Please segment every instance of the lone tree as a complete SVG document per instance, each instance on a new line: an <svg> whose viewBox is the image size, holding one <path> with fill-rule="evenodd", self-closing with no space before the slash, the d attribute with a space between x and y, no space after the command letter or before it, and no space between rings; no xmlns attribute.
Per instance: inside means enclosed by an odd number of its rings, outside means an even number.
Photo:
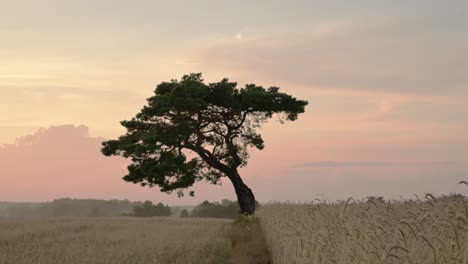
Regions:
<svg viewBox="0 0 468 264"><path fill-rule="evenodd" d="M237 169L247 165L249 146L260 150L264 148L264 140L255 130L276 114L281 122L288 120L293 121L297 119L299 114L304 112L307 101L299 100L287 94L279 92L279 87L265 88L248 83L244 88L238 88L237 83L224 79L216 83L205 84L200 72L183 76L180 81L161 82L156 88L153 96L147 99L148 103L133 119L120 122L128 131L116 140L103 141L102 153L107 156L116 155L131 159L132 163L128 167L128 174L122 178L127 182L139 183L143 186L159 186L162 192L170 193L176 191L182 197L185 190L198 181L205 180L217 185L222 177L227 176L234 186L241 212L249 215L255 213L255 198L251 190L243 181ZM195 195L192 190L189 195Z"/></svg>

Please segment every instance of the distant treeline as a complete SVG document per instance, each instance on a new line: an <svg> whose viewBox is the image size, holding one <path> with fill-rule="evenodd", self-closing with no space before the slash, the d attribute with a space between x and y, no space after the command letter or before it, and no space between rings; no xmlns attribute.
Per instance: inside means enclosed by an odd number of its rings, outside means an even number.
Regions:
<svg viewBox="0 0 468 264"><path fill-rule="evenodd" d="M86 199L78 199L64 198L62 199L58 199L51 202L37 203L6 203L0 202L0 217L5 218L37 218L60 217L78 217L117 216L131 212L134 206L141 204L141 202L131 202L127 200L108 200Z"/></svg>
<svg viewBox="0 0 468 264"><path fill-rule="evenodd" d="M181 217L186 217L190 216L190 217L213 218L238 218L240 210L238 203L230 200L225 199L220 202L213 202L205 201L198 205L191 211L189 215L186 214L189 212L181 212Z"/></svg>
<svg viewBox="0 0 468 264"><path fill-rule="evenodd" d="M190 217L213 218L229 218L233 219L238 218L240 213L240 209L239 204L235 201L225 199L220 202L213 202L205 201L195 207L190 213L187 211L183 211L180 213L180 217ZM256 201L256 207L259 208L260 204Z"/></svg>
<svg viewBox="0 0 468 264"><path fill-rule="evenodd" d="M205 218L237 218L240 210L237 202L225 199L220 202L213 202L205 201L196 206L178 206L170 207L162 203L155 204L151 201L139 202L133 202L126 200L108 200L63 198L55 200L51 202L37 203L22 203L0 202L0 218L40 218L63 217L102 217L125 216L145 217L162 216L196 217Z"/></svg>
<svg viewBox="0 0 468 264"><path fill-rule="evenodd" d="M165 205L162 203L154 204L150 201L146 201L140 205L134 205L132 213L128 214L124 214L124 215L129 216L144 217L163 216L171 216L171 209L169 206Z"/></svg>
<svg viewBox="0 0 468 264"><path fill-rule="evenodd" d="M213 202L205 201L191 209L189 208L172 208L168 206L161 203L154 204L150 201L145 201L143 204L134 206L132 213L125 215L130 216L143 217L164 216L177 215L180 217L217 218L229 218L234 219L239 216L240 209L238 203L230 200L225 199L220 202Z"/></svg>

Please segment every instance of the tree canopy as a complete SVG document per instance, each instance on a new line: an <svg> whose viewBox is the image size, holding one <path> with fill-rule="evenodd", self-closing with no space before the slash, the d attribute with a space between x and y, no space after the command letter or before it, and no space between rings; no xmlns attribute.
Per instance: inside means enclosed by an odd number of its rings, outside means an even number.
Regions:
<svg viewBox="0 0 468 264"><path fill-rule="evenodd" d="M223 176L227 176L233 182L241 209L250 213L254 208L245 209L246 206L254 207L254 197L250 190L242 181L237 171L241 167L246 166L249 158L248 148L264 149L264 142L257 129L265 122L276 114L280 121L296 120L299 114L304 112L307 101L299 100L287 94L280 92L278 87L263 88L254 84L248 84L239 89L236 82L230 82L227 78L215 83L205 84L200 73L183 75L181 81L173 80L158 84L153 95L147 99L147 103L135 117L121 122L127 132L116 140L110 140L103 143L102 151L104 155L117 155L130 158L132 162L128 167L128 173L123 180L147 186L159 186L161 191L169 193L175 191L182 197L184 191L198 181L206 180L217 185ZM251 196L242 205L240 194Z"/></svg>

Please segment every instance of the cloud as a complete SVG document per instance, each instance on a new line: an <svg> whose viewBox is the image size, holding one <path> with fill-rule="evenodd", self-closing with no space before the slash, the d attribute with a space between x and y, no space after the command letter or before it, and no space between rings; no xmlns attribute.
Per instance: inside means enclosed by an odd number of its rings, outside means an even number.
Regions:
<svg viewBox="0 0 468 264"><path fill-rule="evenodd" d="M402 120L410 122L414 124L436 124L445 125L449 124L467 128L464 118L468 113L468 108L462 99L463 97L458 98L454 98L451 100L424 100L417 98L396 98L380 99L376 101L376 108L374 112L365 115L360 119L365 122L373 122L396 121Z"/></svg>
<svg viewBox="0 0 468 264"><path fill-rule="evenodd" d="M422 196L426 193L431 193L435 195L454 193L468 194L468 190L465 186L457 185L459 181L466 179L468 171L465 169L457 169L452 167L443 171L431 169L415 169L403 168L405 169L383 170L381 168L373 170L362 170L355 169L341 170L326 168L304 171L289 174L276 177L272 177L262 183L255 182L251 187L256 193L257 197L260 197L278 201L311 201L317 198L332 201L339 199L346 199L350 197L357 199L364 198L371 195L378 196L383 196L387 199L414 198L414 194ZM287 189L292 191L285 191L285 185Z"/></svg>
<svg viewBox="0 0 468 264"><path fill-rule="evenodd" d="M133 99L138 98L139 94L130 91L101 88L85 88L74 86L68 86L55 84L53 85L2 85L0 82L0 90L4 91L4 95L0 101L15 103L15 100L12 101L13 97L21 97L23 101L25 98L41 96L48 100L53 100L71 98L85 98L88 100L96 100L101 101L104 99Z"/></svg>
<svg viewBox="0 0 468 264"><path fill-rule="evenodd" d="M241 40L243 39L243 32L241 31L239 32L235 35L235 37L236 39Z"/></svg>
<svg viewBox="0 0 468 264"><path fill-rule="evenodd" d="M0 191L2 200L19 201L41 201L64 197L83 198L123 199L160 201L172 204L195 204L206 199L215 200L225 198L236 199L231 183L224 178L222 186L215 186L204 183L196 184L196 198L187 197L182 200L160 193L157 188L151 189L125 182L121 178L126 172L127 161L123 159L105 157L99 152L103 138L90 136L87 126L64 125L40 129L34 133L18 138L15 143L0 146ZM339 160L307 161L291 166L294 162L294 154L303 153L300 157L307 156L307 152L296 149L303 144L292 146L293 142L275 147L280 142L271 142L269 150L261 153L253 153L251 165L242 170L241 174L260 201L277 200L313 200L318 193L324 193L328 199L341 199L347 196L385 195L390 196L429 192L449 193L460 180L466 180L467 173L467 162L440 161L436 162L409 161L405 162L364 160L360 161ZM338 152L353 152L354 156L362 154L359 148L341 146ZM399 154L405 149L398 149ZM289 158L284 158L285 152Z"/></svg>
<svg viewBox="0 0 468 264"><path fill-rule="evenodd" d="M101 138L93 138L89 136L87 127L81 126L77 127L69 125L41 129L32 134L18 138L14 144L4 145L0 150L0 156L2 181L1 192L4 198L25 194L25 196L47 196L55 184L60 192L69 191L72 195L82 185L89 187L89 191L95 190L98 186L103 187L111 174L117 171L122 163L114 159L105 160L99 152Z"/></svg>
<svg viewBox="0 0 468 264"><path fill-rule="evenodd" d="M315 162L308 162L292 166L292 168L300 169L313 168L367 168L374 167L372 168L385 167L397 167L420 166L445 166L460 165L456 162L446 161L421 162L390 162L368 161L317 161Z"/></svg>
<svg viewBox="0 0 468 264"><path fill-rule="evenodd" d="M383 196L389 199L400 199L400 197L413 198L415 193L419 195L429 192L435 195L456 192L467 194L467 189L458 186L458 182L466 178L468 174L468 161L461 162L443 161L410 161L406 162L388 161L329 161L306 162L291 166L288 176L271 178L267 183L270 193L278 193L278 200L284 199L297 200L312 200L316 198L333 200L338 199L347 199L348 197L361 198L372 195ZM295 192L291 193L281 192L280 186L288 185ZM321 197L317 197L319 193L324 195Z"/></svg>
<svg viewBox="0 0 468 264"><path fill-rule="evenodd" d="M202 67L213 69L221 69L227 72L236 72L250 79L255 78L304 86L395 94L442 96L468 96L468 76L464 71L468 66L468 54L463 40L465 36L459 32L440 32L436 29L426 28L424 22L404 21L398 24L390 21L370 21L356 23L352 21L326 22L288 31L260 32L251 31L248 38L239 32L237 40L226 38L202 50L199 59Z"/></svg>
<svg viewBox="0 0 468 264"><path fill-rule="evenodd" d="M89 136L88 127L82 126L65 125L41 129L32 134L18 138L14 144L3 145L0 149L0 178L2 183L0 190L3 200L48 200L61 197L104 197L109 198L131 194L131 188L126 187L121 179L125 172L126 162L121 159L104 157L99 151L103 138Z"/></svg>
<svg viewBox="0 0 468 264"><path fill-rule="evenodd" d="M293 168L311 168L315 167L320 168L333 168L354 167L377 167L388 166L392 163L383 162L367 161L355 162L347 161L349 162L337 161L319 161L315 162L309 162L295 165Z"/></svg>
<svg viewBox="0 0 468 264"><path fill-rule="evenodd" d="M218 200L222 198L234 198L234 191L229 182L223 188L206 183L199 183L194 189L197 194L195 198L187 197L180 199L175 195L169 195L160 192L158 188L144 188L139 185L126 182L122 180L122 176L126 175L129 161L118 157L107 157L100 154L101 144L104 138L90 136L87 126L62 125L42 128L31 134L20 137L12 144L0 145L0 199L4 201L48 201L62 197L81 198L147 200L155 201L172 204L195 204L207 199L212 200Z"/></svg>

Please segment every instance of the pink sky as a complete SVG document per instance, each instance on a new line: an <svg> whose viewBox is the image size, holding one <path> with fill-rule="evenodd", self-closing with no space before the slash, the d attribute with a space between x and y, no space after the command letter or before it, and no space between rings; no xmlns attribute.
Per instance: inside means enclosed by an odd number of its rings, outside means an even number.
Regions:
<svg viewBox="0 0 468 264"><path fill-rule="evenodd" d="M427 192L443 193L468 191L457 185L458 181L468 179L468 74L468 48L467 17L462 11L468 7L462 0L445 3L433 0L403 2L393 1L376 5L375 1L365 0L359 5L326 1L257 1L238 1L231 3L207 0L193 2L175 2L142 1L138 5L131 1L68 1L48 0L44 2L0 0L0 145L5 144L0 150L0 201L43 201L64 197L144 200L148 199L176 204L192 204L207 199L235 198L229 181L221 187L198 183L196 197L181 199L121 181L125 172L125 160L105 157L99 153L100 143L104 138L114 138L124 132L118 121L131 118L143 106L157 84L193 72L203 72L206 81L211 82L227 77L237 82L280 87L284 91L311 103L298 121L282 125L274 121L267 124L262 130L266 145L265 150L255 152L242 174L260 201L277 200L313 200L322 194L331 199L344 199L350 196L384 195L390 198Z"/></svg>
<svg viewBox="0 0 468 264"><path fill-rule="evenodd" d="M403 156L405 149L418 150L422 152L441 150L440 146L422 147L418 143L404 142L406 146L390 146L377 142L349 144L325 144L318 140L312 140L304 145L302 141L296 139L288 130L293 129L295 125L285 126L276 123L275 133L267 133L267 148L263 151L255 151L248 167L242 170L242 175L255 192L258 199L263 202L274 200L286 200L301 201L312 200L320 196L330 199L343 199L349 196L362 197L369 195L384 195L391 198L397 198L425 192L444 193L464 190L455 184L464 177L468 171L462 162L444 161L435 162L410 160ZM100 154L100 143L104 138L90 137L86 126L63 125L40 130L31 135L19 138L15 144L5 145L0 149L1 171L1 198L5 201L49 201L60 197L145 200L161 201L175 205L195 204L205 200L218 200L224 198L235 198L230 182L224 181L222 186L214 186L207 183L199 183L195 186L196 196L179 199L174 195L161 194L157 188L151 189L124 182L121 178L126 172L126 160L119 158L109 158ZM353 159L353 153L374 152L399 153L404 157L389 159L395 161L361 160ZM344 157L336 161L330 159L338 156ZM311 148L315 154L307 154Z"/></svg>

